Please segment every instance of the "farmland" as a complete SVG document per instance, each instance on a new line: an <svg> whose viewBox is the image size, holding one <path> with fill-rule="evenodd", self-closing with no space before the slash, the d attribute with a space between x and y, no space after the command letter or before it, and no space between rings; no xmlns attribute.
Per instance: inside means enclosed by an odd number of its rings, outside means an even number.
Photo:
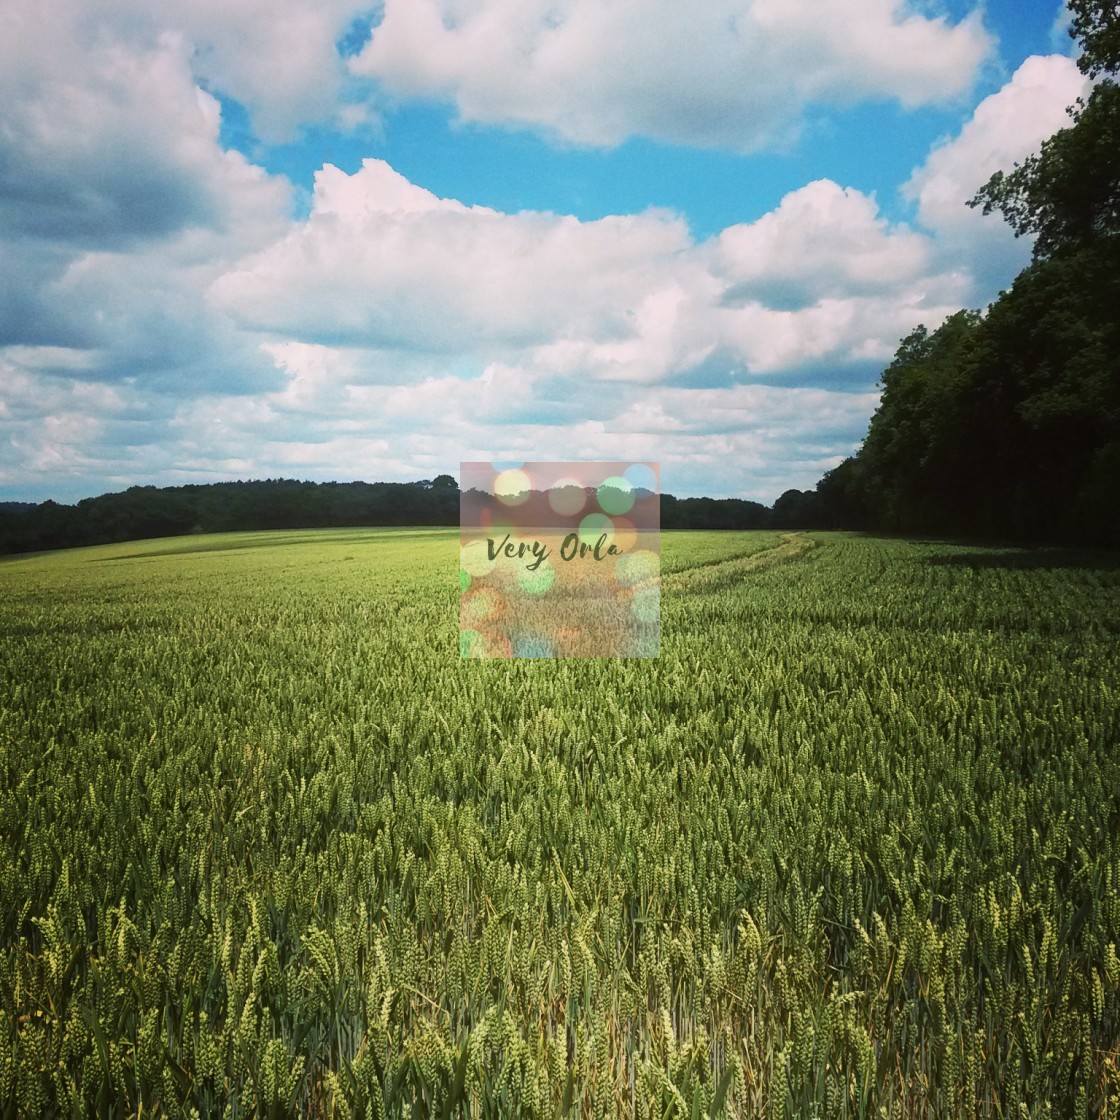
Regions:
<svg viewBox="0 0 1120 1120"><path fill-rule="evenodd" d="M459 660L455 533L442 530L333 530L189 537L80 550L0 562L0 1115L333 1116L1120 1116L1120 563L1099 555L971 547L829 534L663 533L661 657L648 660Z"/></svg>

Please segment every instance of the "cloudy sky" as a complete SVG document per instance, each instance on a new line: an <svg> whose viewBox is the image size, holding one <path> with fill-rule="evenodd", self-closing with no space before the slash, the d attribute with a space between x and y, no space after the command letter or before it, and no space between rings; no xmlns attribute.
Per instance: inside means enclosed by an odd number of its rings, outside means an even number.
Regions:
<svg viewBox="0 0 1120 1120"><path fill-rule="evenodd" d="M408 480L455 473L461 460L660 460L665 491L770 500L789 487L806 488L858 446L877 401L875 382L903 336L962 307L985 307L1029 259L1030 245L964 204L992 172L1035 150L1083 90L1059 5L1044 0L576 0L179 0L173 5L141 0L0 1L0 499L69 501L128 486L256 478Z"/></svg>

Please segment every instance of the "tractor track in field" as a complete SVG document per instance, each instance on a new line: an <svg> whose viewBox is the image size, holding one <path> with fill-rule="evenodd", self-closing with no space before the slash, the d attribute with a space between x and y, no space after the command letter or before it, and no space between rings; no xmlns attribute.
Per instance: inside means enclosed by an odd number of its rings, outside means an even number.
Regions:
<svg viewBox="0 0 1120 1120"><path fill-rule="evenodd" d="M780 543L770 548L746 555L711 561L671 573L662 578L675 589L689 589L709 584L723 584L735 581L741 576L802 558L816 547L816 543L803 533L786 533L781 536Z"/></svg>

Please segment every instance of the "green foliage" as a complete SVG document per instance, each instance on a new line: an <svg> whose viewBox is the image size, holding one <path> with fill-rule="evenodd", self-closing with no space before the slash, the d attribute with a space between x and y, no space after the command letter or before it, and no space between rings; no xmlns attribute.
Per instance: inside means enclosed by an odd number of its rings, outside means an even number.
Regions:
<svg viewBox="0 0 1120 1120"><path fill-rule="evenodd" d="M986 316L959 311L931 335L921 326L904 341L883 379L883 396L860 453L818 486L817 503L826 524L1053 542L1072 539L1087 545L1120 546L1120 88L1107 76L1071 110L1072 124L1046 140L1040 151L1009 171L997 171L968 205L1002 213L1017 235L1034 234L1034 263L992 304ZM1082 43L1081 70L1091 75L1114 74L1120 64L1120 12L1114 0L1071 0L1071 34Z"/></svg>
<svg viewBox="0 0 1120 1120"><path fill-rule="evenodd" d="M866 511L871 524L892 529L1041 541L1072 540L1096 546L1120 547L1120 315L1120 261L1117 241L1034 263L982 317L974 312L958 312L931 334L922 326L902 342L893 364L883 373L881 401L857 458L838 478L821 482L820 499L842 509L844 501Z"/></svg>
<svg viewBox="0 0 1120 1120"><path fill-rule="evenodd" d="M665 535L662 655L658 660L461 662L457 653L454 533L357 530L202 537L101 548L3 562L0 602L0 1116L697 1117L1117 1116L1120 1096L1120 568L1073 553L962 548L832 535L687 533Z"/></svg>
<svg viewBox="0 0 1120 1120"><path fill-rule="evenodd" d="M871 502L880 523L902 530L927 530L945 522L947 503L960 501L959 488L975 470L966 454L969 418L966 404L971 374L971 359L980 318L975 312L962 311L952 316L932 335L921 325L902 342L894 360L882 376L882 397L860 454L863 484L871 493Z"/></svg>
<svg viewBox="0 0 1120 1120"><path fill-rule="evenodd" d="M1035 234L1034 257L1039 260L1089 245L1098 239L1120 235L1120 88L1112 80L1104 80L1072 111L1073 125L1058 132L1043 143L1040 153L1029 157L1009 171L997 171L968 205L982 206L984 214L1000 211L1017 235Z"/></svg>
<svg viewBox="0 0 1120 1120"><path fill-rule="evenodd" d="M1071 14L1070 36L1082 44L1082 53L1078 60L1080 70L1092 77L1105 73L1114 73L1120 70L1120 7L1115 0L1068 0L1067 6Z"/></svg>
<svg viewBox="0 0 1120 1120"><path fill-rule="evenodd" d="M705 497L679 499L672 495L662 493L660 504L661 528L666 529L758 529L770 527L773 521L771 510L757 502L740 499L716 499Z"/></svg>
<svg viewBox="0 0 1120 1120"><path fill-rule="evenodd" d="M1018 235L1037 234L1034 250L1036 260L1092 246L1098 240L1120 235L1120 89L1110 76L1095 84L1087 100L1081 100L1069 110L1073 123L1044 142L1040 151L1008 172L997 171L968 205L983 206L984 215L999 210ZM1120 7L1115 0L1070 0L1070 34L1082 47L1077 66L1089 76L1114 75L1120 68Z"/></svg>
<svg viewBox="0 0 1120 1120"><path fill-rule="evenodd" d="M1086 544L1120 548L1120 86L1107 77L1071 110L1072 124L1046 140L1040 151L1009 171L997 171L968 205L1002 213L1017 235L1035 234L1034 263L992 304L986 317L966 310L953 315L932 335L922 325L904 340L883 378L883 395L859 454L818 485L816 500L823 524L1055 542L1071 539ZM1114 0L1071 0L1071 34L1082 43L1081 69L1092 76L1115 73L1120 62L1120 12Z"/></svg>

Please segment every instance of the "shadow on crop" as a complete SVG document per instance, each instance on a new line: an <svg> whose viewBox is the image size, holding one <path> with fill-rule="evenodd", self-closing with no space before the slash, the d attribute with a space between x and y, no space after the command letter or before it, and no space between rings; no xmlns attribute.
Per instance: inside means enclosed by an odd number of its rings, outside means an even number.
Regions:
<svg viewBox="0 0 1120 1120"><path fill-rule="evenodd" d="M1068 549L1049 547L1034 548L994 549L978 549L929 557L926 562L932 566L958 568L1020 570L1070 570L1120 572L1120 554L1095 550Z"/></svg>

